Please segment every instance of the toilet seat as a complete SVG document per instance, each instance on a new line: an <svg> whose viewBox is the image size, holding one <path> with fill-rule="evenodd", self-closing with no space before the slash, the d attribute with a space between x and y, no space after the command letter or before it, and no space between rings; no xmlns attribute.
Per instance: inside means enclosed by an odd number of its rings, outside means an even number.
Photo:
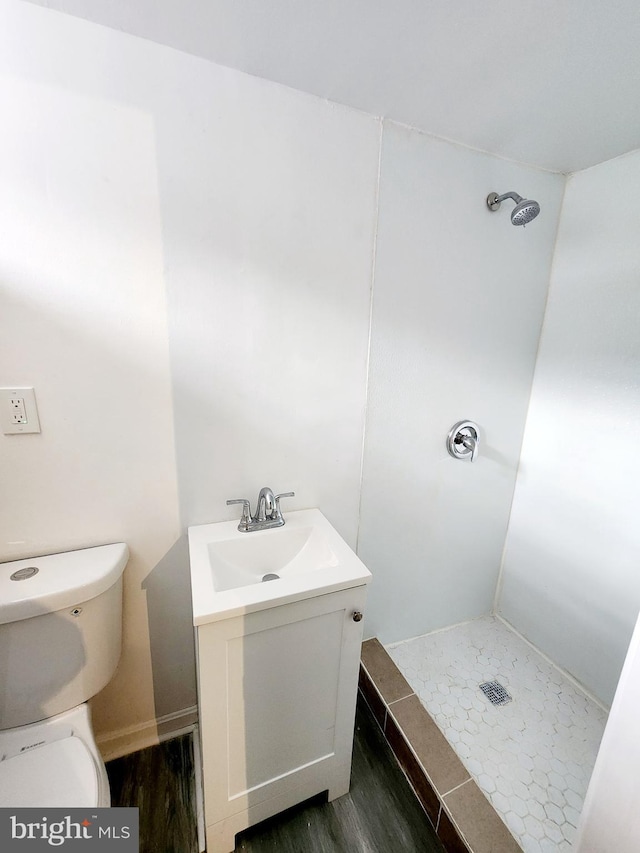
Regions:
<svg viewBox="0 0 640 853"><path fill-rule="evenodd" d="M59 807L63 808L80 807L95 807L99 805L100 793L99 777L94 759L84 742L79 737L69 736L43 745L31 750L0 761L0 807Z"/></svg>

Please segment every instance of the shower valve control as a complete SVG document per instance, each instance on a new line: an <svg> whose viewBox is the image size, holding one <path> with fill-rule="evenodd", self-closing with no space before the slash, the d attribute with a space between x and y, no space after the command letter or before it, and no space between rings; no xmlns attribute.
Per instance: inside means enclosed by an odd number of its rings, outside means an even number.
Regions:
<svg viewBox="0 0 640 853"><path fill-rule="evenodd" d="M446 443L449 454L454 458L474 462L477 457L479 446L479 428L477 424L471 421L465 420L456 423L449 432Z"/></svg>

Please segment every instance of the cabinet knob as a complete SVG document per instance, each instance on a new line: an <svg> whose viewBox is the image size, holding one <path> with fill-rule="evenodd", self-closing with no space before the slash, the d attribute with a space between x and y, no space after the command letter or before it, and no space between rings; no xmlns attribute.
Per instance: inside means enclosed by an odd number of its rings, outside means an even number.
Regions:
<svg viewBox="0 0 640 853"><path fill-rule="evenodd" d="M354 622L359 622L363 619L363 615L362 613L358 611L354 611L352 615L352 618Z"/></svg>

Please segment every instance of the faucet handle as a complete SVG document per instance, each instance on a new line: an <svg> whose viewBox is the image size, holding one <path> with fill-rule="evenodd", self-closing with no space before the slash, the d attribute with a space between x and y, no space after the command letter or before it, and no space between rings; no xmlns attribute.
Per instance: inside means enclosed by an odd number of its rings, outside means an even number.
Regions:
<svg viewBox="0 0 640 853"><path fill-rule="evenodd" d="M275 502L275 518L282 518L282 514L280 506L280 499L284 497L291 497L295 496L295 492L288 492L282 493L274 496Z"/></svg>
<svg viewBox="0 0 640 853"><path fill-rule="evenodd" d="M241 519L237 529L241 530L246 530L251 520L250 500L244 499L232 499L226 501L226 505L243 504L243 509Z"/></svg>

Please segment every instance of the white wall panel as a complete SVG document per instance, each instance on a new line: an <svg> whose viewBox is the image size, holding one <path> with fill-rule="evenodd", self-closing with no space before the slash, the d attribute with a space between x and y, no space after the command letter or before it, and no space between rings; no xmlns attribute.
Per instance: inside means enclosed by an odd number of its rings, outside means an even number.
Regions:
<svg viewBox="0 0 640 853"><path fill-rule="evenodd" d="M155 707L146 597L140 586L179 536L178 512L155 127L152 114L126 98L105 98L111 82L87 91L86 67L94 70L100 61L84 63L84 51L121 60L118 36L77 21L69 28L65 17L23 4L3 4L0 31L0 105L4 126L0 139L0 292L0 386L35 386L42 433L0 437L1 494L0 559L11 559L120 541L128 543L132 555L124 577L124 651L115 679L94 704L95 728L100 733L154 719Z"/></svg>
<svg viewBox="0 0 640 853"><path fill-rule="evenodd" d="M2 464L2 555L7 559L124 539L133 551L126 582L123 661L115 679L94 705L97 733L106 737L153 727L153 717L175 714L196 703L187 547L179 525L178 479L184 524L235 517L225 498L256 495L262 485L297 492L283 509L319 505L345 537L355 544L358 516L380 129L379 120L133 37L28 4L8 0L0 6L0 103L5 121L0 146L1 200L0 284L2 288L0 386L36 386L42 435L0 437Z"/></svg>
<svg viewBox="0 0 640 853"><path fill-rule="evenodd" d="M504 541L545 300L564 179L386 123L383 140L371 352L370 384L359 544L359 554L373 573L366 633L389 643L491 611ZM444 442L453 423L470 418L480 425L482 444L478 460L472 464L449 457ZM487 210L486 194L511 190L539 200L543 213L523 229L510 224L510 200L496 213Z"/></svg>
<svg viewBox="0 0 640 853"><path fill-rule="evenodd" d="M640 478L637 426L640 420L640 337L637 330L640 313L640 208L637 203L637 190L640 185L640 151L572 176L567 185L547 309L505 553L500 611L523 634L575 676L608 705L611 701L640 606L640 527L637 520L637 484Z"/></svg>
<svg viewBox="0 0 640 853"><path fill-rule="evenodd" d="M253 508L259 488L268 484L276 491L295 491L295 498L283 500L283 510L318 506L353 546L356 540L365 402L380 125L374 118L210 65L199 76L198 85L182 91L180 110L160 122L163 204L177 448L182 515L185 525L239 517L239 508L225 506L226 498L250 498Z"/></svg>

